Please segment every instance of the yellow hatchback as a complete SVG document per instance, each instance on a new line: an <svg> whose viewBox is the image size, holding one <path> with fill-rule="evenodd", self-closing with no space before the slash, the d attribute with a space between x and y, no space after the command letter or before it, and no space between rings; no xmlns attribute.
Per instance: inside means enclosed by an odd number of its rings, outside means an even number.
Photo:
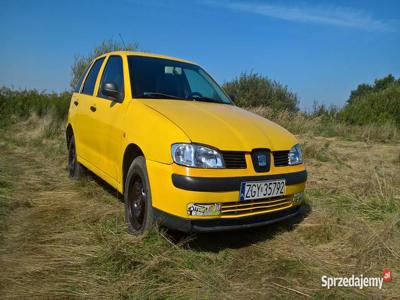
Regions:
<svg viewBox="0 0 400 300"><path fill-rule="evenodd" d="M185 60L139 52L118 51L103 55L95 59L82 76L72 96L66 131L69 171L70 177L79 177L85 166L124 195L126 221L131 234L141 234L156 222L171 228L186 232L194 231L203 232L230 230L264 225L291 217L297 214L303 201L303 193L307 176L300 147L296 138L282 127L264 118L237 107L206 71L196 64Z"/></svg>

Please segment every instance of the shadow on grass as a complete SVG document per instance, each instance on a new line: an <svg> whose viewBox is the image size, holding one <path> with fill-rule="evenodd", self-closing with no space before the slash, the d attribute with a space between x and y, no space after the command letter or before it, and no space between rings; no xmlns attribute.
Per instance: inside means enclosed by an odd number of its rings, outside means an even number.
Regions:
<svg viewBox="0 0 400 300"><path fill-rule="evenodd" d="M274 238L278 234L294 230L299 223L302 222L305 217L311 213L311 208L308 204L304 204L300 209L299 214L291 218L276 223L254 228L224 232L206 233L199 233L190 235L174 231L168 230L168 236L174 243L183 245L183 247L191 250L203 252L218 252L225 249L238 249Z"/></svg>
<svg viewBox="0 0 400 300"><path fill-rule="evenodd" d="M86 175L88 180L93 180L102 190L110 195L110 196L115 197L115 199L122 203L124 203L124 196L113 187L104 180L91 171L89 169L85 168L85 177Z"/></svg>

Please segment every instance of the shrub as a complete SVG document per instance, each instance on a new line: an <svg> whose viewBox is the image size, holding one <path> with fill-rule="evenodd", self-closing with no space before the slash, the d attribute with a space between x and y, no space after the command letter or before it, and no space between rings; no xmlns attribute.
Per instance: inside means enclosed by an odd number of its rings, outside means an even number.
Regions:
<svg viewBox="0 0 400 300"><path fill-rule="evenodd" d="M375 80L373 85L362 84L358 86L356 90L352 91L346 105L339 114L339 118L351 124L363 125L370 124L379 124L392 123L400 127L400 79L396 80L391 74L385 77L386 78Z"/></svg>
<svg viewBox="0 0 400 300"><path fill-rule="evenodd" d="M265 106L280 111L284 110L294 112L299 110L297 96L286 87L275 81L273 81L266 77L256 73L242 73L240 76L230 81L223 84L224 90L235 98L235 103L240 106L245 107L250 107Z"/></svg>
<svg viewBox="0 0 400 300"><path fill-rule="evenodd" d="M67 117L71 94L67 92L59 93L50 93L40 92L36 90L12 90L3 86L0 90L0 115L3 122L4 122L12 115L19 117L26 118L34 113L41 117L47 114L53 114L57 120L63 120Z"/></svg>

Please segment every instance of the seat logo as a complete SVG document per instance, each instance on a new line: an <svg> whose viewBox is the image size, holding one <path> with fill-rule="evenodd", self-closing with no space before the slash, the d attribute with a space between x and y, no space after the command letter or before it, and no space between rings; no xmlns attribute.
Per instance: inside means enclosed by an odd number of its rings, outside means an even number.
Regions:
<svg viewBox="0 0 400 300"><path fill-rule="evenodd" d="M261 167L263 167L267 166L267 157L265 153L258 153L257 156L258 165Z"/></svg>

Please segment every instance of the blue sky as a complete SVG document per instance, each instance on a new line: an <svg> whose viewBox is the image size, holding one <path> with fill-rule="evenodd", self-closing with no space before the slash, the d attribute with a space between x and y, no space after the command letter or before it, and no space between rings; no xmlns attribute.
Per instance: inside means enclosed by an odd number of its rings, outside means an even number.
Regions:
<svg viewBox="0 0 400 300"><path fill-rule="evenodd" d="M350 92L359 83L368 82L391 73L396 77L400 77L400 1L355 0L351 1L251 1L221 1L209 0L187 1L180 0L158 1L153 0L143 1L135 0L113 1L0 1L0 85L52 91L62 91L69 88L70 67L76 54L86 54L103 40L112 38L118 40L120 33L126 42L136 41L142 50L189 59L200 64L222 84L243 72L257 72L286 85L299 96L301 109L310 109L314 100L327 104L343 105Z"/></svg>

